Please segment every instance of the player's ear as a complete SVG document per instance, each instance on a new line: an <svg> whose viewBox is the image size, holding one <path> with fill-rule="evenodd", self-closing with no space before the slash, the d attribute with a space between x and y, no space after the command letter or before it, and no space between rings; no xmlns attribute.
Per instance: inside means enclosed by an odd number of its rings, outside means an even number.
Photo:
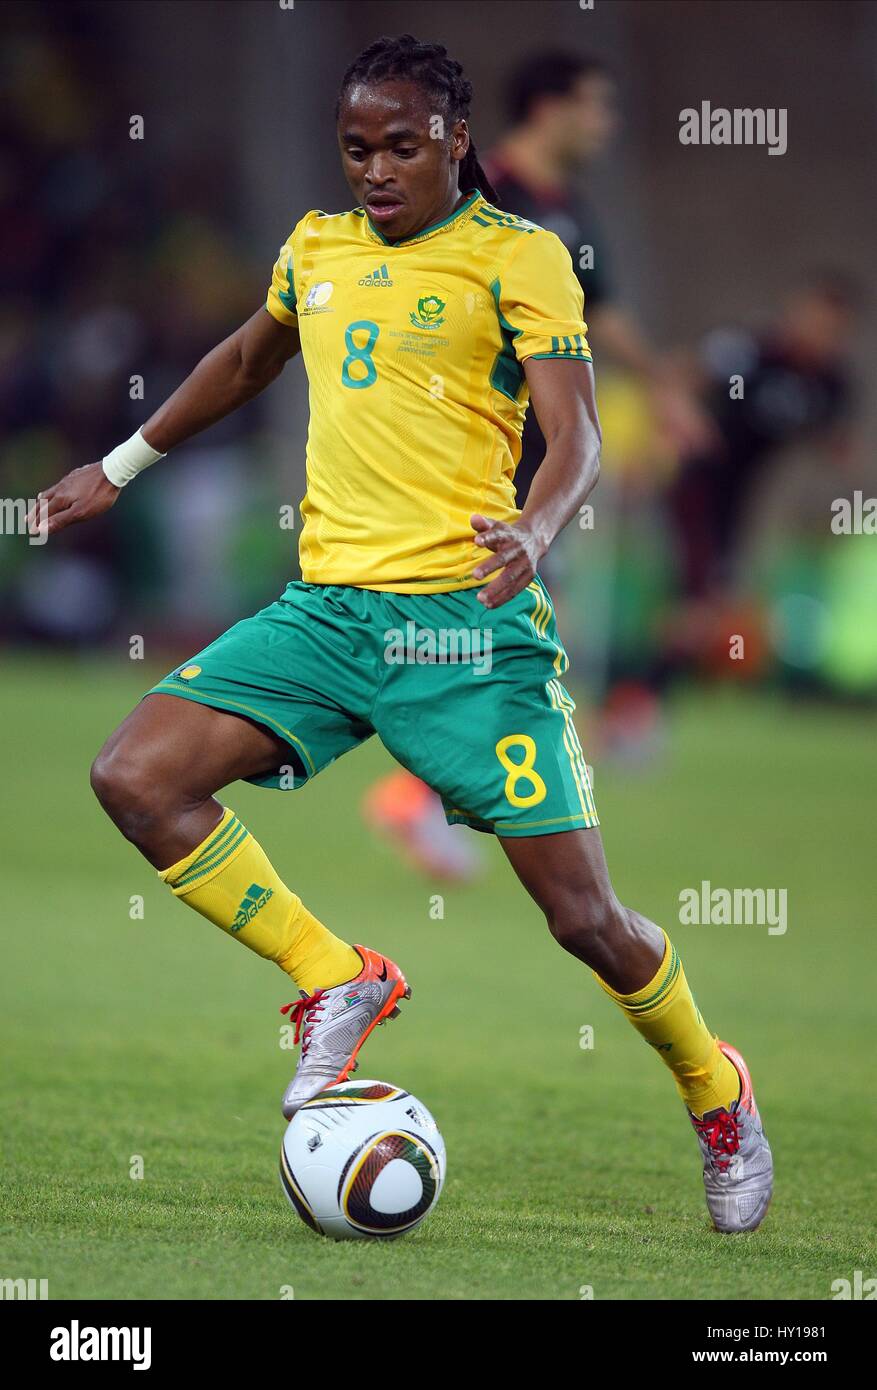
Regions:
<svg viewBox="0 0 877 1390"><path fill-rule="evenodd" d="M463 161L470 147L470 137L467 123L463 118L454 123L451 134L451 157L456 161Z"/></svg>

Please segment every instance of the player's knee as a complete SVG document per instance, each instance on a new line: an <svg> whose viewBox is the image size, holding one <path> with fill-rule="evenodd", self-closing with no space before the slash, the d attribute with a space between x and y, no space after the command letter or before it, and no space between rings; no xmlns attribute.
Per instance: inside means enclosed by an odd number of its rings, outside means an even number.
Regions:
<svg viewBox="0 0 877 1390"><path fill-rule="evenodd" d="M122 744L103 748L92 764L90 778L91 787L105 811L127 838L137 840L143 827L161 819L164 797L160 783L152 777L140 758Z"/></svg>
<svg viewBox="0 0 877 1390"><path fill-rule="evenodd" d="M559 885L552 891L551 900L544 907L550 931L560 946L585 962L602 958L606 941L626 926L626 912L613 893L591 885L585 887L573 884L567 886Z"/></svg>

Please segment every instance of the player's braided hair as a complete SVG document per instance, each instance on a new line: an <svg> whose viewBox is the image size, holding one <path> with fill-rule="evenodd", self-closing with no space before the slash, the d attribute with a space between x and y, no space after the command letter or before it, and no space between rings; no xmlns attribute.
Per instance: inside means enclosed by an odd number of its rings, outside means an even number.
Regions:
<svg viewBox="0 0 877 1390"><path fill-rule="evenodd" d="M473 91L472 84L465 78L461 64L450 58L444 45L421 42L408 33L397 37L381 37L366 47L350 65L343 77L336 107L336 120L347 91L355 84L375 84L391 78L405 78L421 86L435 101L446 122L452 124L458 120L468 118ZM458 176L460 192L470 192L479 189L490 202L497 202L497 195L478 160L475 146L471 139L468 150L459 166Z"/></svg>

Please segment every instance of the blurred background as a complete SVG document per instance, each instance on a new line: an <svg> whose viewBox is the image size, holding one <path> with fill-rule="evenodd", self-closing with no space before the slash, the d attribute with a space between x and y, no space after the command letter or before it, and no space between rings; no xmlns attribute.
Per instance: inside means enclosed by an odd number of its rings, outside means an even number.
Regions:
<svg viewBox="0 0 877 1390"><path fill-rule="evenodd" d="M577 1297L584 1281L605 1298L829 1298L834 1278L874 1273L873 1057L875 696L877 692L877 547L866 499L877 497L874 162L877 5L836 0L595 0L374 3L369 0L144 0L8 3L0 6L0 503L0 737L3 743L3 894L1 1274L49 1275L53 1297L272 1297L289 1281L303 1297ZM415 984L412 1005L365 1063L419 1093L441 1122L452 1166L442 1206L412 1242L342 1254L293 1227L276 1183L277 1105L293 1065L276 1032L290 982L183 910L109 822L88 787L88 767L103 742L153 682L231 624L272 601L297 573L297 534L279 523L303 495L308 390L296 362L252 405L146 472L106 516L38 547L16 531L14 505L130 436L206 351L262 304L278 249L305 210L348 208L332 127L336 89L347 63L375 36L407 32L446 44L475 85L470 128L506 206L551 226L568 244L585 291L604 436L604 468L592 505L551 551L545 573L557 607L613 880L622 899L668 928L710 1025L747 1055L778 1162L779 1190L764 1238L717 1249L705 1222L697 1152L667 1075L583 969L560 952L490 838L456 828L458 861L431 859L441 828L429 819L413 867L363 829L356 807L390 830L398 806L374 801L393 764L375 739L288 803L241 782L224 793L297 894L339 934L389 952ZM788 930L680 921L680 892L703 882L788 891ZM788 147L682 145L679 112L707 101L715 108L785 109ZM148 1183L128 1180L130 1154L146 1155ZM531 432L521 489L540 456Z"/></svg>
<svg viewBox="0 0 877 1390"><path fill-rule="evenodd" d="M867 536L832 532L833 500L877 493L872 437L875 413L873 152L877 7L860 3L610 2L493 1L490 26L472 24L471 6L300 0L290 10L271 0L131 0L123 5L72 1L4 5L0 362L0 495L26 499L73 467L101 456L136 429L203 354L261 303L278 247L307 208L343 209L350 200L336 161L332 107L344 65L375 35L406 30L443 41L462 62L476 89L470 125L481 155L505 174L521 127L550 142L567 130L565 199L582 214L565 239L593 243L596 265L583 275L605 437L604 472L592 520L572 525L547 566L579 683L606 714L605 738L635 749L654 720L654 698L676 680L766 682L843 698L871 698L877 688L877 549ZM280 509L302 498L307 414L304 375L295 364L263 398L144 476L108 518L63 535L45 551L17 535L0 536L0 642L116 649L136 632L166 665L273 597L296 572L296 535L279 525ZM775 157L763 146L690 146L679 142L679 111L707 100L715 107L786 108L789 148ZM710 438L665 417L656 377L703 412ZM556 97L526 86L543 52L534 35L583 69L546 78ZM538 221L566 215L548 189ZM733 374L744 378L744 399L730 398Z"/></svg>

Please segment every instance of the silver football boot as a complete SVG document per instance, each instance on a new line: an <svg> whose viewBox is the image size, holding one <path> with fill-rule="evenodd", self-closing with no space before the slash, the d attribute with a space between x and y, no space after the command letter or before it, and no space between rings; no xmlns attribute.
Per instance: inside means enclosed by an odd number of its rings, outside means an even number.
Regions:
<svg viewBox="0 0 877 1390"><path fill-rule="evenodd" d="M395 962L375 951L358 944L355 948L363 961L363 970L353 980L328 989L318 989L310 996L303 990L299 1000L280 1009L295 1025L294 1043L301 1041L301 1054L295 1075L285 1091L282 1102L282 1114L289 1120L303 1103L328 1086L345 1081L357 1065L357 1054L374 1027L399 1014L397 1001L411 996L411 989Z"/></svg>
<svg viewBox="0 0 877 1390"><path fill-rule="evenodd" d="M707 1206L716 1229L724 1233L737 1233L757 1229L766 1214L773 1191L773 1164L771 1152L754 1099L750 1075L742 1056L730 1045L720 1041L719 1048L733 1064L741 1079L741 1095L728 1110L723 1107L709 1112L700 1120L689 1112L703 1155L703 1174Z"/></svg>

